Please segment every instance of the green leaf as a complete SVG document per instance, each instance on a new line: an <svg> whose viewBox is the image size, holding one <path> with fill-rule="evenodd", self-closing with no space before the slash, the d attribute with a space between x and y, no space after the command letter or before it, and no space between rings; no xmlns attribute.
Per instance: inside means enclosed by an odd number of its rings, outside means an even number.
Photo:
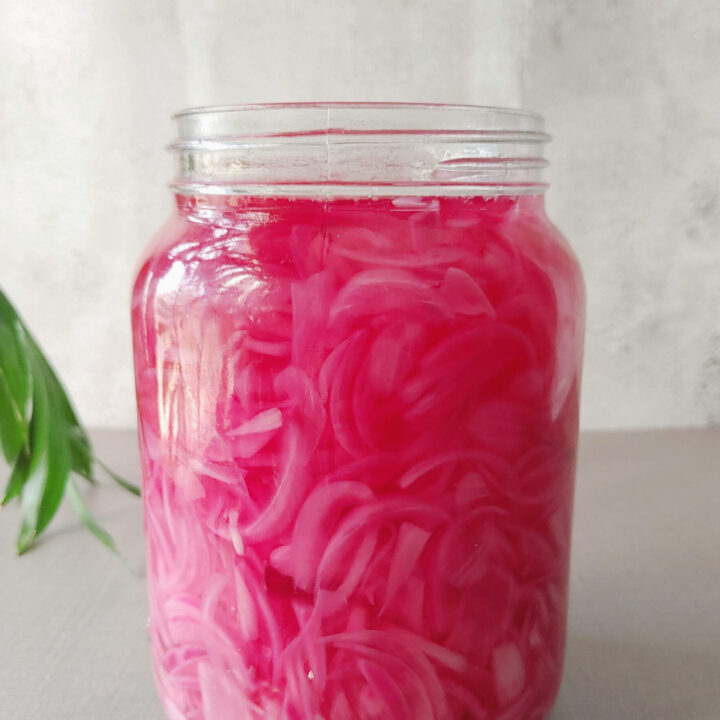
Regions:
<svg viewBox="0 0 720 720"><path fill-rule="evenodd" d="M20 405L12 391L12 387L1 359L0 362L0 441L3 453L8 463L14 462L22 447L28 443L28 424ZM7 346L5 328L0 327L0 349L3 345Z"/></svg>
<svg viewBox="0 0 720 720"><path fill-rule="evenodd" d="M28 444L30 402L32 389L31 376L27 355L27 344L24 330L19 317L0 290L0 445L7 462L13 464L21 449Z"/></svg>
<svg viewBox="0 0 720 720"><path fill-rule="evenodd" d="M24 553L51 522L67 492L72 493L71 473L75 473L94 483L93 456L91 444L56 373L4 294L0 290L0 442L4 456L13 467L2 501L3 505L16 497L20 498L22 522L17 544L18 553ZM70 497L83 522L108 546L109 536L96 525L83 505L84 511L78 510L78 497ZM139 489L103 465L109 476L126 490L139 495Z"/></svg>
<svg viewBox="0 0 720 720"><path fill-rule="evenodd" d="M31 338L30 342L43 372L48 389L56 399L55 410L58 416L64 423L71 460L71 468L75 472L91 482L95 482L92 466L93 462L92 447L86 432L79 422L69 399L57 375L35 342Z"/></svg>
<svg viewBox="0 0 720 720"><path fill-rule="evenodd" d="M30 456L28 451L24 450L18 457L11 473L2 501L0 501L0 505L5 505L15 497L19 496L26 481L28 476L30 463Z"/></svg>
<svg viewBox="0 0 720 720"><path fill-rule="evenodd" d="M72 455L66 427L59 420L62 413L62 398L64 394L61 387L48 376L45 380L49 403L50 420L48 429L47 444L48 468L37 520L37 533L42 532L53 518L62 500L71 470ZM38 362L43 359L40 355Z"/></svg>
<svg viewBox="0 0 720 720"><path fill-rule="evenodd" d="M56 512L64 494L70 472L70 454L64 428L58 417L59 401L56 387L48 387L48 379L38 350L33 346L29 355L34 377L33 412L30 428L30 441L31 449L28 476L21 493L22 522L18 545L18 553L22 554L31 546L37 536L45 529Z"/></svg>
<svg viewBox="0 0 720 720"><path fill-rule="evenodd" d="M96 482L93 471L93 461L92 448L89 439L82 428L78 425L68 427L68 438L70 446L71 461L72 470L87 480L92 483Z"/></svg>
<svg viewBox="0 0 720 720"><path fill-rule="evenodd" d="M93 519L75 482L71 479L67 487L70 500L80 520L91 533L107 547L112 551L119 554L118 548L112 537Z"/></svg>
<svg viewBox="0 0 720 720"><path fill-rule="evenodd" d="M137 496L141 496L141 491L140 487L124 479L113 471L104 463L95 457L95 460L109 477L120 486L129 492Z"/></svg>
<svg viewBox="0 0 720 720"><path fill-rule="evenodd" d="M38 515L48 471L48 437L50 424L49 411L49 402L46 388L40 378L35 379L33 397L33 413L30 425L30 444L31 448L29 465L26 478L22 488L21 497L22 523L17 545L18 554L22 554L29 548L37 535Z"/></svg>

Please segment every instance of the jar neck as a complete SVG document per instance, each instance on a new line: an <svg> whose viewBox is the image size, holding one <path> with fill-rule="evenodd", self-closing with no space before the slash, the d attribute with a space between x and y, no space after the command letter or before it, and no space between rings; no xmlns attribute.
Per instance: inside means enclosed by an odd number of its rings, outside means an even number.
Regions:
<svg viewBox="0 0 720 720"><path fill-rule="evenodd" d="M542 155L543 144L548 140L541 116L524 111L468 106L383 104L295 104L240 106L190 110L177 114L178 139L171 147L177 163L172 189L181 195L378 196L483 196L538 194L546 189L541 172L547 164Z"/></svg>

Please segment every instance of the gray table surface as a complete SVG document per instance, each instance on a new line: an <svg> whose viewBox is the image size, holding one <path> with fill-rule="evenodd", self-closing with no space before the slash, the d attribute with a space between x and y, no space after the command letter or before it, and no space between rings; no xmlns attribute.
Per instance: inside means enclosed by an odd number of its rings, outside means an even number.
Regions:
<svg viewBox="0 0 720 720"><path fill-rule="evenodd" d="M568 648L565 677L552 720L718 720L720 716L720 428L708 430L587 434L582 437L576 498ZM62 512L43 542L21 559L12 554L19 516L15 508L2 509L0 522L0 720L162 720L163 715L153 689L145 624L146 613L140 501L109 485L92 490L90 502L99 520L114 534L126 560L116 558L78 526L70 512ZM127 476L137 478L138 470L134 432L104 431L93 433L98 455Z"/></svg>

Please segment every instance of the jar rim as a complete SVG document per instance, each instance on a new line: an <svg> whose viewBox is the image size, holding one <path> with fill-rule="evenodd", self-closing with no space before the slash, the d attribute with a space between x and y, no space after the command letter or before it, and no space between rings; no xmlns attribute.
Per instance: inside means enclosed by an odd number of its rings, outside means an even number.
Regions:
<svg viewBox="0 0 720 720"><path fill-rule="evenodd" d="M180 110L173 114L173 118L184 115L208 112L224 112L246 110L310 108L394 109L406 109L437 108L484 111L528 115L532 115L539 118L542 116L538 113L527 109L498 106L460 103L441 103L382 101L329 101L323 102L311 101L295 101L290 102L243 103L220 105L193 106Z"/></svg>
<svg viewBox="0 0 720 720"><path fill-rule="evenodd" d="M422 194L431 187L444 194L511 194L544 192L541 171L546 164L541 147L549 140L541 114L526 110L478 105L375 102L296 102L194 107L173 114L177 127L177 138L170 148L176 158L176 174L172 189L180 193L239 194L256 193L391 194L405 187L404 193Z"/></svg>
<svg viewBox="0 0 720 720"><path fill-rule="evenodd" d="M528 140L542 143L550 139L545 133L543 117L536 112L517 108L463 104L390 102L294 102L290 103L264 103L199 106L181 110L171 116L177 122L179 142L214 138L292 135L339 130L345 133L362 133L485 134L511 134L520 133Z"/></svg>

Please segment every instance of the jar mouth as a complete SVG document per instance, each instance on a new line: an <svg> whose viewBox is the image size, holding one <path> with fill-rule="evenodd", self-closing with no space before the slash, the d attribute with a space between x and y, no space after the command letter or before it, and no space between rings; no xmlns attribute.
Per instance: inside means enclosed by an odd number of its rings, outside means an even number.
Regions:
<svg viewBox="0 0 720 720"><path fill-rule="evenodd" d="M543 131L543 117L533 111L488 106L415 103L336 102L314 103L298 102L196 107L182 110L172 116L178 125L179 141L185 140L259 136L263 137L316 132L322 133L332 129L346 133L466 133L472 135L482 133L529 133L538 142L548 141L549 137Z"/></svg>
<svg viewBox="0 0 720 720"><path fill-rule="evenodd" d="M542 145L549 140L542 116L530 111L486 106L410 103L325 103L283 103L198 107L181 111L173 116L177 126L177 140L169 147L176 158L176 175L172 187L177 193L345 195L406 194L513 194L542 192L546 187L540 175L546 163L542 155Z"/></svg>

